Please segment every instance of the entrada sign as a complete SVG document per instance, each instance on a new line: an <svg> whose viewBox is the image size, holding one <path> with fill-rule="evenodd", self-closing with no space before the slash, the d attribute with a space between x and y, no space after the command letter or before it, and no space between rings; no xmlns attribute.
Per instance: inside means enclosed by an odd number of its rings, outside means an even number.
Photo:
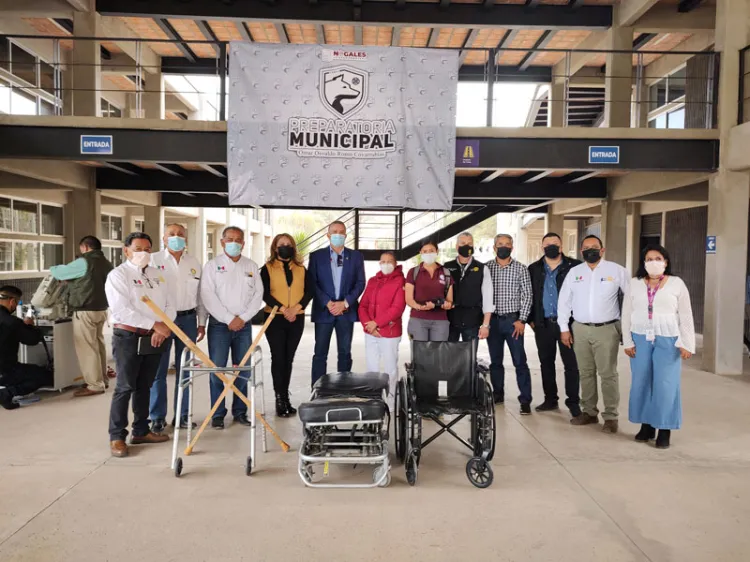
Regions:
<svg viewBox="0 0 750 562"><path fill-rule="evenodd" d="M113 136L109 135L81 135L81 141L80 154L92 154L113 155Z"/></svg>
<svg viewBox="0 0 750 562"><path fill-rule="evenodd" d="M588 164L619 164L620 154L620 146L589 146Z"/></svg>

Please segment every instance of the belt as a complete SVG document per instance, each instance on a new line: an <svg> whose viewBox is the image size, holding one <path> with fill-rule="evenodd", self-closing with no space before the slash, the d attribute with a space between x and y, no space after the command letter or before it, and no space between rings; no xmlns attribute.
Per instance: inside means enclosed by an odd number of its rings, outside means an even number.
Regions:
<svg viewBox="0 0 750 562"><path fill-rule="evenodd" d="M556 316L552 316L544 318L545 321L548 322L557 324L558 322L558 317Z"/></svg>
<svg viewBox="0 0 750 562"><path fill-rule="evenodd" d="M122 330L137 334L138 335L152 335L154 330L148 330L144 329L122 324L113 324L113 328Z"/></svg>
<svg viewBox="0 0 750 562"><path fill-rule="evenodd" d="M616 322L620 319L615 319L606 322L598 323L590 323L578 322L581 324L592 327L600 327L612 324Z"/></svg>
<svg viewBox="0 0 750 562"><path fill-rule="evenodd" d="M181 311L177 311L176 316L179 317L191 315L196 313L196 308L193 308L193 309Z"/></svg>
<svg viewBox="0 0 750 562"><path fill-rule="evenodd" d="M502 319L510 318L517 319L521 316L519 312L515 312L513 313L501 314L495 313L495 316Z"/></svg>

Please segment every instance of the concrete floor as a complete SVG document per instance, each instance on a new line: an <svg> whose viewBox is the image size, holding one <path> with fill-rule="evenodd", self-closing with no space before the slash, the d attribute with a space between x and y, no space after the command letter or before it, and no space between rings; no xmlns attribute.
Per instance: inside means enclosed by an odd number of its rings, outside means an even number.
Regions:
<svg viewBox="0 0 750 562"><path fill-rule="evenodd" d="M499 408L495 484L487 490L473 489L463 473L468 451L445 436L425 449L416 488L407 486L402 466L395 465L390 488L369 490L314 490L304 487L296 474L296 450L301 432L298 420L268 418L294 450L284 455L274 443L268 453L259 455L256 473L246 478L242 465L247 454L247 430L229 425L224 432L208 431L192 456L186 458L183 478L176 479L169 468L170 444L133 447L129 459L111 459L106 439L110 395L76 400L69 391L14 412L0 411L0 557L1 561L238 560L376 560L621 561L738 562L750 557L750 407L750 386L745 378L720 377L695 370L701 359L692 359L683 373L684 429L673 435L673 447L666 452L632 441L637 428L626 421L629 371L624 354L621 361L621 433L614 437L601 434L596 427L572 428L566 412L520 417L514 400ZM313 337L309 326L297 358L293 391L295 404L307 396ZM534 380L535 404L542 396L533 336L526 343ZM205 383L196 395L197 414L206 415L209 406ZM355 369L364 367L362 335L355 338ZM516 396L512 366L507 375L506 396ZM408 355L407 342L402 342L402 362ZM268 409L272 394L268 372Z"/></svg>

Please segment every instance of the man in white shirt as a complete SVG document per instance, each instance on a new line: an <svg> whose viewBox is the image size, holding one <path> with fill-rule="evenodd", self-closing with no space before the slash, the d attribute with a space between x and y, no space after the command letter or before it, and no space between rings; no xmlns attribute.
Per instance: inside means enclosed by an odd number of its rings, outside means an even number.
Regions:
<svg viewBox="0 0 750 562"><path fill-rule="evenodd" d="M629 275L623 266L602 259L605 250L598 236L589 235L582 240L582 254L585 262L571 269L566 278L560 291L558 305L558 321L561 333L561 342L568 347L573 346L580 373L581 394L580 403L582 413L571 420L571 424L578 426L598 423L598 405L597 372L601 380L601 388L605 410L602 416L604 420L603 432L613 434L618 431L619 381L617 369L617 356L621 337L620 314L620 296L627 292L629 284Z"/></svg>
<svg viewBox="0 0 750 562"><path fill-rule="evenodd" d="M166 280L157 270L149 267L152 243L148 234L136 232L129 235L125 242L124 253L127 260L109 273L105 286L105 291L110 310L113 327L112 345L118 373L111 407L109 427L111 454L116 457L128 456L128 448L125 442L128 432L128 410L131 397L134 416L131 444L158 443L168 441L168 436L155 434L149 430L149 390L155 377L161 358L161 351L147 348L159 348L171 334L170 330L141 299L145 294L172 320L175 314Z"/></svg>
<svg viewBox="0 0 750 562"><path fill-rule="evenodd" d="M205 265L201 285L201 299L209 315L208 334L209 357L219 367L227 367L230 349L232 354L232 364L239 364L252 343L251 320L263 306L263 287L257 264L241 254L244 244L244 230L230 226L223 231L221 243L225 252ZM232 405L233 421L248 426L252 424L247 417L247 406L235 394ZM212 404L218 399L224 388L223 382L212 373L210 377L210 392ZM222 403L216 411L212 420L212 428L224 429L224 419L227 413L226 406ZM234 382L237 389L246 395L247 381L239 378Z"/></svg>
<svg viewBox="0 0 750 562"><path fill-rule="evenodd" d="M151 266L159 272L167 281L172 302L176 311L175 323L192 341L199 342L205 337L206 314L199 298L199 287L202 270L200 262L185 250L187 235L186 230L181 224L171 224L166 227L164 238L164 250L151 254ZM172 335L166 342L166 347L150 393L150 419L152 423L151 430L155 433L162 433L165 429L168 410L167 399L167 372L170 364L172 343L174 342L175 356L175 365L178 370L185 346L180 339ZM189 402L189 388L185 389L180 410L180 420L181 428L186 428ZM179 384L175 381L173 402L174 414L172 425L177 424L177 397Z"/></svg>

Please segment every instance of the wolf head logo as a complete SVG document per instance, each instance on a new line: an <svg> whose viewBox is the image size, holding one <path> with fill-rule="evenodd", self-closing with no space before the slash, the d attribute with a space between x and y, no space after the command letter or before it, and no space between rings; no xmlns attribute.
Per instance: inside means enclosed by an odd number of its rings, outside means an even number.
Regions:
<svg viewBox="0 0 750 562"><path fill-rule="evenodd" d="M321 100L326 108L338 118L347 118L358 112L364 105L367 99L368 73L349 66L342 65L334 67L322 69L320 73L319 91Z"/></svg>

